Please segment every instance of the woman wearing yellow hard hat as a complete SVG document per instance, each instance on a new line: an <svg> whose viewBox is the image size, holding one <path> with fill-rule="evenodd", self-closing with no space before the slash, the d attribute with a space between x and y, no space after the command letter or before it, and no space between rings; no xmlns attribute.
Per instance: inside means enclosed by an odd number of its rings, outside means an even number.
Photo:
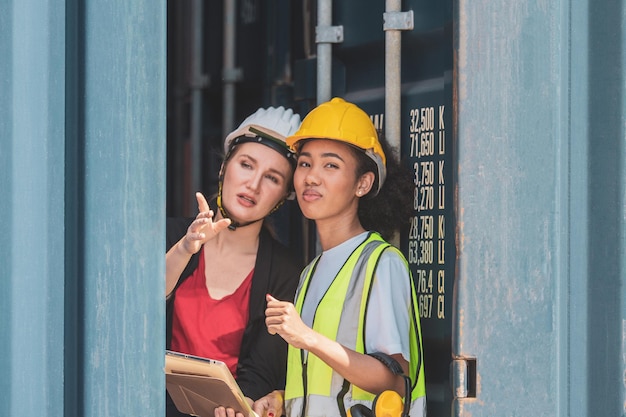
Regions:
<svg viewBox="0 0 626 417"><path fill-rule="evenodd" d="M287 143L299 155L293 183L303 215L315 221L323 252L308 265L301 275L294 303L267 295L266 324L270 333L279 335L289 343L287 382L285 391L276 391L254 403L254 409L259 415L316 416L410 415L414 417L424 416L426 407L421 335L415 290L408 264L402 253L387 242L397 228L407 224L412 208L413 183L407 171L403 170L381 140L368 115L357 106L340 98L335 98L318 106L307 115L298 131L287 138ZM384 404L403 404L390 413L381 409Z"/></svg>

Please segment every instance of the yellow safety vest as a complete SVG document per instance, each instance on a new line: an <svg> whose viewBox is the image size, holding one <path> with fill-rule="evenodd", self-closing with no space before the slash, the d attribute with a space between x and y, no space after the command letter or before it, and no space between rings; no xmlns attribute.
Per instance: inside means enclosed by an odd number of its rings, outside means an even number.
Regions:
<svg viewBox="0 0 626 417"><path fill-rule="evenodd" d="M357 247L344 264L319 303L313 321L313 329L331 339L349 348L361 353L366 353L364 339L366 312L373 276L382 252L387 249L397 251L408 269L408 264L399 250L383 240L379 233L371 232L365 240ZM356 403L361 403L370 407L375 396L348 383L326 363L311 353L289 346L285 402L286 416L291 417L346 416L346 410ZM411 296L410 363L409 368L412 385L411 399L412 403L417 400L425 407L425 388L423 364L421 332L418 313L415 285L410 278ZM319 255L302 273L302 279L296 294L295 305L297 311L301 313L311 277L314 273L319 259Z"/></svg>

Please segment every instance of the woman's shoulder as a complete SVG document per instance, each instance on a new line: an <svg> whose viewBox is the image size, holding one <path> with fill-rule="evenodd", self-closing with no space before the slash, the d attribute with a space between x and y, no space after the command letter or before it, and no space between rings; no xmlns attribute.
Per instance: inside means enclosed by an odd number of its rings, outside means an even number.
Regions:
<svg viewBox="0 0 626 417"><path fill-rule="evenodd" d="M299 261L300 257L289 247L280 241L274 236L266 230L262 230L260 237L260 249L264 248L271 253L265 255L271 256L271 262L281 264L291 268L295 268L301 270L303 265Z"/></svg>
<svg viewBox="0 0 626 417"><path fill-rule="evenodd" d="M411 274L408 263L400 250L391 244L382 252L376 266L376 279L379 289L383 288L385 291L398 296L401 294L407 294L410 289Z"/></svg>
<svg viewBox="0 0 626 417"><path fill-rule="evenodd" d="M263 288L264 294L268 291L278 298L291 300L293 298L299 279L302 266L300 261L301 257L297 256L292 250L269 234L262 232L257 257L257 269L254 276L258 273L260 277L264 277L267 286Z"/></svg>
<svg viewBox="0 0 626 417"><path fill-rule="evenodd" d="M392 244L388 244L388 245L383 251L381 256L388 259L392 259L399 260L403 262L406 262L406 258L402 251L394 245Z"/></svg>
<svg viewBox="0 0 626 417"><path fill-rule="evenodd" d="M280 264L285 268L291 271L298 271L298 276L303 267L303 261L299 261L303 258L297 254L292 250L280 242L276 242L277 244L273 255L274 261Z"/></svg>
<svg viewBox="0 0 626 417"><path fill-rule="evenodd" d="M408 274L408 263L405 256L398 248L393 245L389 244L382 252L378 261L378 266L381 267L395 270L399 272L402 271L402 272L406 271Z"/></svg>
<svg viewBox="0 0 626 417"><path fill-rule="evenodd" d="M372 230L368 232L368 240L371 244L383 246L383 249L381 253L381 259L405 261L406 259L404 255L401 250L389 241L382 237L381 233Z"/></svg>

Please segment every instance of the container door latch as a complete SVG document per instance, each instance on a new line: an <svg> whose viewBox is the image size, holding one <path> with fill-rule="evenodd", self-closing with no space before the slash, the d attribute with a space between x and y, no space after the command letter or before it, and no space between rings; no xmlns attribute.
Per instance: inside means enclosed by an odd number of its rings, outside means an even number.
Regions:
<svg viewBox="0 0 626 417"><path fill-rule="evenodd" d="M477 362L476 358L458 358L453 360L450 366L450 379L452 386L453 394L454 398L476 398L477 374L477 369L476 368Z"/></svg>

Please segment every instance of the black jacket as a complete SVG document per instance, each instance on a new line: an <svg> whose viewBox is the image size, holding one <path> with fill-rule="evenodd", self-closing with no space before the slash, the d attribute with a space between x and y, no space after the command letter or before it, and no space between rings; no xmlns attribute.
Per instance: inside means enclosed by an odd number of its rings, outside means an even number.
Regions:
<svg viewBox="0 0 626 417"><path fill-rule="evenodd" d="M293 301L301 270L300 265L286 247L274 239L266 229L262 227L250 295L249 320L244 331L237 370L237 381L245 395L255 400L276 389L285 389L287 344L279 335L269 335L265 323L265 295L269 293L279 300ZM188 278L198 266L199 252L191 258L167 303L166 347L170 348L172 331L173 303L176 290L184 280ZM168 219L166 229L167 251L185 235L189 224L195 219ZM230 232L226 229L223 233Z"/></svg>

